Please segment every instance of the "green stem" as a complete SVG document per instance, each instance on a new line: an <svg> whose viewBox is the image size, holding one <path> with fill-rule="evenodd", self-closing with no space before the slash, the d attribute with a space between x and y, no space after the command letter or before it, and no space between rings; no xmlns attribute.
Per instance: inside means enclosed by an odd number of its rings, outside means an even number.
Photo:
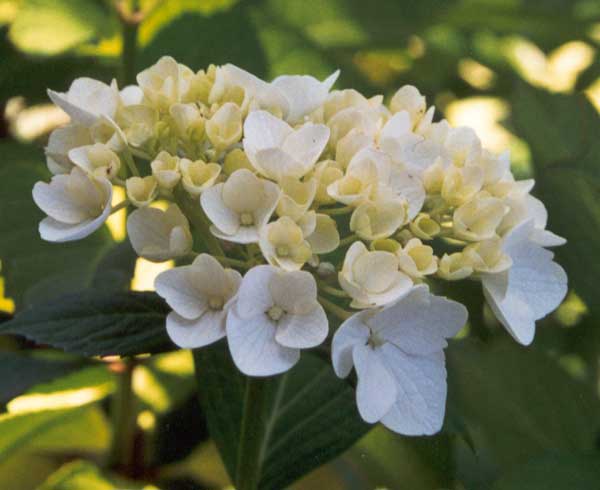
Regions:
<svg viewBox="0 0 600 490"><path fill-rule="evenodd" d="M186 193L176 190L174 196L177 203L184 213L191 221L194 227L196 227L201 233L201 235L211 255L222 257L226 257L218 239L210 232L210 222L204 213L199 203L195 200L190 199Z"/></svg>
<svg viewBox="0 0 600 490"><path fill-rule="evenodd" d="M123 42L121 56L121 72L120 81L122 86L126 86L135 83L136 77L137 41L138 34L138 30L142 17L139 11L139 1L133 0L131 7L131 11L127 12L122 2L117 3L117 9L121 21L122 29L122 40Z"/></svg>
<svg viewBox="0 0 600 490"><path fill-rule="evenodd" d="M130 149L126 149L123 153L123 156L129 170L133 176L140 176L140 173L134 160L132 155L129 150Z"/></svg>
<svg viewBox="0 0 600 490"><path fill-rule="evenodd" d="M221 256L216 256L212 256L217 260L223 265L227 265L244 269L250 269L252 266L252 264L246 261L243 261L227 257Z"/></svg>
<svg viewBox="0 0 600 490"><path fill-rule="evenodd" d="M350 296L346 292L337 288L328 285L320 279L315 278L319 289L325 293L335 297L342 298L347 298Z"/></svg>
<svg viewBox="0 0 600 490"><path fill-rule="evenodd" d="M115 213L122 209L127 207L130 203L131 202L127 199L125 199L125 200L116 205L112 207L111 212L111 214Z"/></svg>
<svg viewBox="0 0 600 490"><path fill-rule="evenodd" d="M113 423L113 437L109 457L109 467L121 469L123 473L127 474L133 463L133 452L136 422L135 396L132 389L133 374L136 361L132 358L128 358L118 363L117 380L117 388L112 400L112 406L111 415Z"/></svg>
<svg viewBox="0 0 600 490"><path fill-rule="evenodd" d="M264 428L261 422L265 415L267 392L267 380L259 378L246 377L246 382L240 437L238 448L235 481L237 490L257 490L260 479L261 467L261 459L263 455Z"/></svg>
<svg viewBox="0 0 600 490"><path fill-rule="evenodd" d="M327 208L321 208L317 211L320 213L327 214L331 216L348 214L352 212L353 212L354 208L350 206L343 206L345 207Z"/></svg>
<svg viewBox="0 0 600 490"><path fill-rule="evenodd" d="M346 320L355 314L351 312L344 309L327 299L320 295L319 294L318 299L319 303L324 307L324 309L331 313L335 316L342 320Z"/></svg>
<svg viewBox="0 0 600 490"><path fill-rule="evenodd" d="M356 234L352 234L340 240L339 244L340 248L342 246L348 245L360 239Z"/></svg>

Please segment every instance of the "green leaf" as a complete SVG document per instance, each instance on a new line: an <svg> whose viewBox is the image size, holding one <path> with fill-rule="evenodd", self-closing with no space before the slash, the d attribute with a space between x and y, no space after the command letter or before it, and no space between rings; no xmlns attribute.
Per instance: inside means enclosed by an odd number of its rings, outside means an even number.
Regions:
<svg viewBox="0 0 600 490"><path fill-rule="evenodd" d="M33 387L24 394L13 399L6 405L9 413L16 413L46 410L52 410L77 407L101 400L113 392L115 388L114 375L108 369L108 365L102 364L96 366L88 367L67 375Z"/></svg>
<svg viewBox="0 0 600 490"><path fill-rule="evenodd" d="M43 432L61 423L69 418L74 411L68 410L57 410L37 412L9 413L0 415L0 431L3 435L0 439L0 463L30 442L29 441Z"/></svg>
<svg viewBox="0 0 600 490"><path fill-rule="evenodd" d="M93 0L25 0L22 6L18 11L9 31L9 36L12 42L21 50L29 54L44 55L54 55L62 53L94 38L110 25L110 14L100 3Z"/></svg>
<svg viewBox="0 0 600 490"><path fill-rule="evenodd" d="M158 58L165 55L172 56L180 62L195 70L207 67L210 63L217 64L233 63L259 76L264 76L266 72L266 63L263 51L244 2L240 3L227 12L220 12L209 16L196 13L186 13L160 29L140 54L140 68L148 66L156 62Z"/></svg>
<svg viewBox="0 0 600 490"><path fill-rule="evenodd" d="M103 411L99 407L91 405L80 409L57 412L44 412L51 415L44 418L46 423L41 424L38 414L22 414L8 424L4 421L0 423L3 431L12 424L5 436L11 439L10 451L0 452L0 487L15 490L29 490L35 488L60 466L61 461L66 457L71 458L74 453L81 453L94 457L100 457L110 444L111 430ZM19 440L15 440L15 425L20 425L24 430L30 423L33 430L21 433Z"/></svg>
<svg viewBox="0 0 600 490"><path fill-rule="evenodd" d="M547 169L558 166L577 169L583 172L588 172L596 177L600 177L600 166L598 160L600 153L600 140L597 135L600 130L600 118L597 111L584 94L568 95L550 93L521 83L515 92L512 101L513 120L519 136L529 143L538 178L544 178Z"/></svg>
<svg viewBox="0 0 600 490"><path fill-rule="evenodd" d="M99 262L92 280L92 288L105 291L110 289L111 290L129 291L132 279L134 275L136 263L138 257L131 245L128 239L124 241L116 244L110 249L106 253Z"/></svg>
<svg viewBox="0 0 600 490"><path fill-rule="evenodd" d="M577 454L553 452L526 462L504 475L493 485L492 490L562 490L566 489L589 490L597 490L600 484L600 454Z"/></svg>
<svg viewBox="0 0 600 490"><path fill-rule="evenodd" d="M79 461L74 461L65 465L47 479L37 490L119 490L125 488L134 489L157 490L156 487L139 483L128 482L104 475L98 467L90 462L81 460Z"/></svg>
<svg viewBox="0 0 600 490"><path fill-rule="evenodd" d="M354 391L348 383L336 377L330 365L308 353L303 354L300 362L286 374L269 378L248 378L242 375L234 365L224 342L194 352L198 386L210 433L217 444L229 473L234 480L249 475L244 471L250 468L260 490L280 489L341 453L368 431L369 426L360 419L355 404ZM249 459L240 461L240 454ZM242 411L247 406L246 417Z"/></svg>
<svg viewBox="0 0 600 490"><path fill-rule="evenodd" d="M549 214L549 229L567 239L568 244L556 250L559 261L565 265L570 280L576 291L593 311L598 309L597 299L600 294L600 286L596 279L600 274L600 263L597 259L600 248L600 149L600 118L596 110L583 95L570 95L552 94L521 85L513 101L513 118L519 134L530 145L536 172L536 193L547 207Z"/></svg>
<svg viewBox="0 0 600 490"><path fill-rule="evenodd" d="M459 341L453 341L447 351L447 360L449 391L448 409L461 414L475 434L482 437L486 446L490 449L498 465L506 467L519 463L535 455L551 449L584 451L593 449L597 431L600 426L600 403L590 388L572 378L551 359L542 352L524 348L507 339L486 344L466 339ZM479 451L479 440L475 444Z"/></svg>
<svg viewBox="0 0 600 490"><path fill-rule="evenodd" d="M21 335L38 343L50 345L74 353L87 356L130 355L160 352L173 349L165 329L165 317L169 310L166 304L156 294L145 292L119 292L103 293L92 289L80 294L69 295L52 302L31 307L18 314L14 319L1 325L0 333L9 333Z"/></svg>
<svg viewBox="0 0 600 490"><path fill-rule="evenodd" d="M0 352L0 403L5 403L16 396L21 394L31 387L37 384L49 381L62 376L80 368L83 364L82 359L60 359L46 358L25 353L7 352ZM18 376L14 375L18 372Z"/></svg>
<svg viewBox="0 0 600 490"><path fill-rule="evenodd" d="M0 194L2 198L0 209L0 258L6 283L6 294L14 299L17 305L30 304L40 300L47 301L64 293L78 291L88 285L96 269L96 263L113 241L107 229L103 228L84 240L69 243L55 244L42 241L37 231L38 223L43 217L43 213L38 209L33 201L31 194L34 183L39 180L49 180L49 174L45 167L43 154L38 148L10 143L0 143L0 151L3 156L0 166Z"/></svg>

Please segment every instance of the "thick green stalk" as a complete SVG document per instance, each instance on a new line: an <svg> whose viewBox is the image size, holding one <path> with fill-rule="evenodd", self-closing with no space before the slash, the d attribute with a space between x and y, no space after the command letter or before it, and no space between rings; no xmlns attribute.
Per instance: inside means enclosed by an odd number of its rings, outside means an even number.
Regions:
<svg viewBox="0 0 600 490"><path fill-rule="evenodd" d="M246 377L246 384L239 444L238 449L235 479L237 490L257 490L260 479L265 434L263 420L265 413L267 393L267 381L260 378Z"/></svg>
<svg viewBox="0 0 600 490"><path fill-rule="evenodd" d="M133 0L130 5L130 9L125 8L123 1L117 2L116 7L121 21L122 31L121 73L120 79L121 85L124 86L135 83L136 77L136 66L138 30L142 17L139 11L139 1Z"/></svg>
<svg viewBox="0 0 600 490"><path fill-rule="evenodd" d="M119 369L115 369L117 377L117 388L113 396L111 413L113 432L113 437L109 457L109 467L120 470L127 475L133 463L133 451L136 426L136 418L135 395L132 389L133 374L135 367L135 359L129 358L114 365Z"/></svg>

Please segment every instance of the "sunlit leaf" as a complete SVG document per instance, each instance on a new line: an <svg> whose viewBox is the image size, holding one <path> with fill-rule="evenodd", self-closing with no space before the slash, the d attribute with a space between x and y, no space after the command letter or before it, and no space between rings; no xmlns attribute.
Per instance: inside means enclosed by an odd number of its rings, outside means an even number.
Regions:
<svg viewBox="0 0 600 490"><path fill-rule="evenodd" d="M110 18L109 13L100 3L93 0L25 0L19 9L10 28L9 35L13 43L21 50L31 54L48 55L59 54L93 38L110 25Z"/></svg>
<svg viewBox="0 0 600 490"><path fill-rule="evenodd" d="M105 475L97 466L90 462L81 460L82 461L74 461L65 465L46 480L37 490L119 490L124 488L140 490L157 490L157 487L140 483L126 482L121 479Z"/></svg>
<svg viewBox="0 0 600 490"><path fill-rule="evenodd" d="M76 359L61 359L47 358L33 355L29 353L5 352L0 352L0 403L5 403L16 396L21 394L34 385L45 382L69 373L79 368L86 363L84 360ZM18 372L18 376L14 375Z"/></svg>
<svg viewBox="0 0 600 490"><path fill-rule="evenodd" d="M43 410L52 410L82 406L102 399L112 393L115 386L113 376L106 365L100 365L83 369L47 383L34 386L26 393L10 401L7 405L8 412L13 413L29 412Z"/></svg>

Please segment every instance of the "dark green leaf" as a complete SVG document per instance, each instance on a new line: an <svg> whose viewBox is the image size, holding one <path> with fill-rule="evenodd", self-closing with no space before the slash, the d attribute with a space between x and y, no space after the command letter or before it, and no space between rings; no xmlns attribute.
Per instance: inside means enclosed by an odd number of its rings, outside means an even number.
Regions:
<svg viewBox="0 0 600 490"><path fill-rule="evenodd" d="M600 486L600 454L577 454L554 452L531 460L521 465L504 475L493 485L492 490L563 490L567 489L588 490L597 490Z"/></svg>
<svg viewBox="0 0 600 490"><path fill-rule="evenodd" d="M137 256L128 239L124 241L116 244L103 256L99 262L92 281L92 288L105 291L109 289L112 290L129 291L135 270Z"/></svg>
<svg viewBox="0 0 600 490"><path fill-rule="evenodd" d="M264 76L266 72L265 58L259 40L243 2L239 2L233 9L208 16L195 13L184 14L157 32L148 45L142 50L140 58L140 69L156 62L159 57L166 55L171 56L195 70L207 67L210 63L217 64L233 63L259 76Z"/></svg>
<svg viewBox="0 0 600 490"><path fill-rule="evenodd" d="M575 289L591 309L595 310L600 289L595 279L600 273L600 263L597 259L600 249L600 151L600 118L596 110L583 95L568 95L552 94L521 85L513 101L514 122L520 134L531 147L537 182L535 191L549 210L549 229L567 239L567 245L556 250L559 258L566 267L569 278Z"/></svg>
<svg viewBox="0 0 600 490"><path fill-rule="evenodd" d="M173 347L165 331L165 317L169 310L166 304L155 293L125 292L103 293L99 291L90 290L80 294L69 295L52 302L32 307L23 311L12 320L1 325L0 333L9 333L21 335L41 344L48 344L66 351L88 356L129 355L169 350Z"/></svg>
<svg viewBox="0 0 600 490"><path fill-rule="evenodd" d="M558 166L578 169L600 177L600 167L598 160L600 153L600 140L598 136L600 129L600 118L597 111L583 94L572 95L552 94L520 83L512 100L513 119L518 133L530 146L538 178L544 178L549 167Z"/></svg>
<svg viewBox="0 0 600 490"><path fill-rule="evenodd" d="M249 378L242 375L233 364L224 341L212 347L198 350L194 352L199 389L210 433L218 446L230 475L234 478L239 472L238 450L241 443L247 448L251 446L258 452L248 451L255 458L260 490L274 490L284 488L296 479L341 453L367 432L369 426L360 419L356 408L353 389L345 382L335 376L330 365L308 353L304 353L299 364L286 374L269 378L250 378L250 390L260 396L259 403L255 405L254 416L248 420L243 432L243 407ZM242 440L242 433L252 436L252 440Z"/></svg>
<svg viewBox="0 0 600 490"><path fill-rule="evenodd" d="M49 180L49 172L45 169L43 153L35 147L5 143L0 145L0 151L3 157L0 163L0 195L2 199L0 210L0 256L2 262L2 272L6 280L6 294L14 299L18 306L33 303L41 300L45 302L59 295L80 290L88 285L96 268L96 262L113 241L107 229L103 228L84 240L69 243L55 244L42 241L38 233L38 223L44 216L34 203L31 194L34 183L39 180Z"/></svg>
<svg viewBox="0 0 600 490"><path fill-rule="evenodd" d="M539 351L524 348L507 339L489 344L466 340L452 342L447 352L449 384L449 409L463 415L469 427L483 437L499 465L507 467L550 449L571 450L591 450L594 446L596 435L600 425L600 404L591 389L573 379L551 359Z"/></svg>

